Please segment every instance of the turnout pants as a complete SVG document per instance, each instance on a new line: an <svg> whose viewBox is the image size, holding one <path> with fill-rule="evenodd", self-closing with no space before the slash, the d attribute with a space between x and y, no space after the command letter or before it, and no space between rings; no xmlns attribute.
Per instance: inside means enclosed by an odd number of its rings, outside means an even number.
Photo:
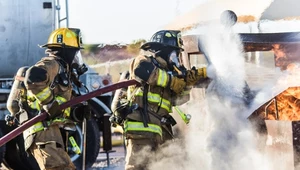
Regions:
<svg viewBox="0 0 300 170"><path fill-rule="evenodd" d="M36 160L41 170L75 170L76 168L72 162L69 156L65 150L63 141L61 133L58 126L56 125L52 125L54 126L49 126L47 130L37 132L33 142L29 149Z"/></svg>
<svg viewBox="0 0 300 170"><path fill-rule="evenodd" d="M157 148L159 144L156 139L127 139L126 142L126 158L125 160L126 162L125 166L125 170L146 170L150 160L151 154L154 154L154 152Z"/></svg>

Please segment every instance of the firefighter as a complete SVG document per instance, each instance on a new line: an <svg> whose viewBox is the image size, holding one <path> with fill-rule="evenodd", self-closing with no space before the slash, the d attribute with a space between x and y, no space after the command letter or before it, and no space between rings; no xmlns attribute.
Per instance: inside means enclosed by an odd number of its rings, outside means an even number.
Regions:
<svg viewBox="0 0 300 170"><path fill-rule="evenodd" d="M27 92L27 99L29 107L33 110L38 110L39 112L46 111L48 114L46 121L40 122L37 123L25 131L23 134L25 141L25 149L30 151L37 161L41 170L69 170L76 169L65 149L63 137L59 129L64 127L73 123L69 119L70 113L70 108L63 110L59 110L59 105L69 100L70 100L72 92L72 84L70 79L71 71L70 67L76 55L81 48L81 38L79 29L64 28L60 28L53 31L50 35L47 44L40 46L47 49L45 51L48 56L43 58L27 70L25 75L24 82ZM32 115L34 112L30 112Z"/></svg>
<svg viewBox="0 0 300 170"><path fill-rule="evenodd" d="M140 53L132 62L129 69L129 79L135 79L142 85L130 86L127 92L126 99L128 100L127 115L118 115L125 113L120 110L114 113L118 119L117 124L121 124L124 129L124 134L126 138L126 162L125 169L129 170L138 169L147 169L148 159L138 154L146 145L152 151L157 150L158 146L173 138L172 126L177 123L169 113L172 112L172 106L180 105L189 100L189 93L190 87L194 85L199 81L206 78L206 68L186 70L180 63L179 57L183 50L182 45L182 41L180 37L180 31L170 30L162 30L155 33L150 40L150 41L142 45ZM124 118L124 121L120 121L120 118ZM122 97L118 98L121 102Z"/></svg>

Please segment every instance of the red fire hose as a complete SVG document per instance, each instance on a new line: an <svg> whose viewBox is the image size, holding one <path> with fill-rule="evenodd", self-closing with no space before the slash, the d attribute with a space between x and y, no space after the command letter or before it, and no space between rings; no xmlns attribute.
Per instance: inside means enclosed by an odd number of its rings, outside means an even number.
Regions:
<svg viewBox="0 0 300 170"><path fill-rule="evenodd" d="M126 80L128 81L124 81L113 84L99 89L84 95L79 96L74 98L67 102L60 105L60 107L62 110L82 102L98 96L108 92L117 90L118 89L127 87L133 85L135 85L140 84L135 80ZM18 127L7 134L1 138L0 139L0 147L16 137L22 133L23 133L23 131L27 129L36 123L42 121L47 118L47 114L48 113L44 112L40 114L31 119Z"/></svg>

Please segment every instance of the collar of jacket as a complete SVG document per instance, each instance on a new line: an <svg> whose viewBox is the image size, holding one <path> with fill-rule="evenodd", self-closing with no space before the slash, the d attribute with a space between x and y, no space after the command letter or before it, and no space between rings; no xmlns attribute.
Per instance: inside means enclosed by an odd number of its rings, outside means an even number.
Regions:
<svg viewBox="0 0 300 170"><path fill-rule="evenodd" d="M69 72L69 66L61 57L57 56L51 56L55 58L54 59L58 62L59 62L60 65L68 72Z"/></svg>
<svg viewBox="0 0 300 170"><path fill-rule="evenodd" d="M60 67L61 67L67 72L71 71L69 69L69 65L63 60L58 56L54 55L49 55L45 57L41 60L55 60L59 63Z"/></svg>

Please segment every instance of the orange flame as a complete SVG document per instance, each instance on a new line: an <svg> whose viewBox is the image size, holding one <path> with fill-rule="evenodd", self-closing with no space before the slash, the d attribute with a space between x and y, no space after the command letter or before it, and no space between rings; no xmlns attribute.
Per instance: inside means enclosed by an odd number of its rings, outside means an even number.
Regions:
<svg viewBox="0 0 300 170"><path fill-rule="evenodd" d="M281 68L281 70L286 70L289 66L291 64L296 63L300 63L300 55L299 57L300 51L300 44L296 43L288 43L286 44L274 44L272 45L275 58L275 66Z"/></svg>
<svg viewBox="0 0 300 170"><path fill-rule="evenodd" d="M266 119L273 120L277 119L276 118L276 114L278 114L278 120L290 120L294 121L296 120L300 120L300 87L290 87L288 89L276 96L277 108L276 107L275 102L274 102L266 109L267 113L267 115ZM266 104L262 107L264 108L268 105Z"/></svg>
<svg viewBox="0 0 300 170"><path fill-rule="evenodd" d="M264 113L266 117L264 119L275 120L275 119L279 120L300 121L300 87L290 87L275 97L275 100L265 103L262 107L258 108L256 113ZM300 44L294 43L288 43L284 44L272 44L275 60L275 66L280 68L282 70L286 70L291 73L299 73L300 53ZM291 82L295 77L290 78L286 77L286 82Z"/></svg>

